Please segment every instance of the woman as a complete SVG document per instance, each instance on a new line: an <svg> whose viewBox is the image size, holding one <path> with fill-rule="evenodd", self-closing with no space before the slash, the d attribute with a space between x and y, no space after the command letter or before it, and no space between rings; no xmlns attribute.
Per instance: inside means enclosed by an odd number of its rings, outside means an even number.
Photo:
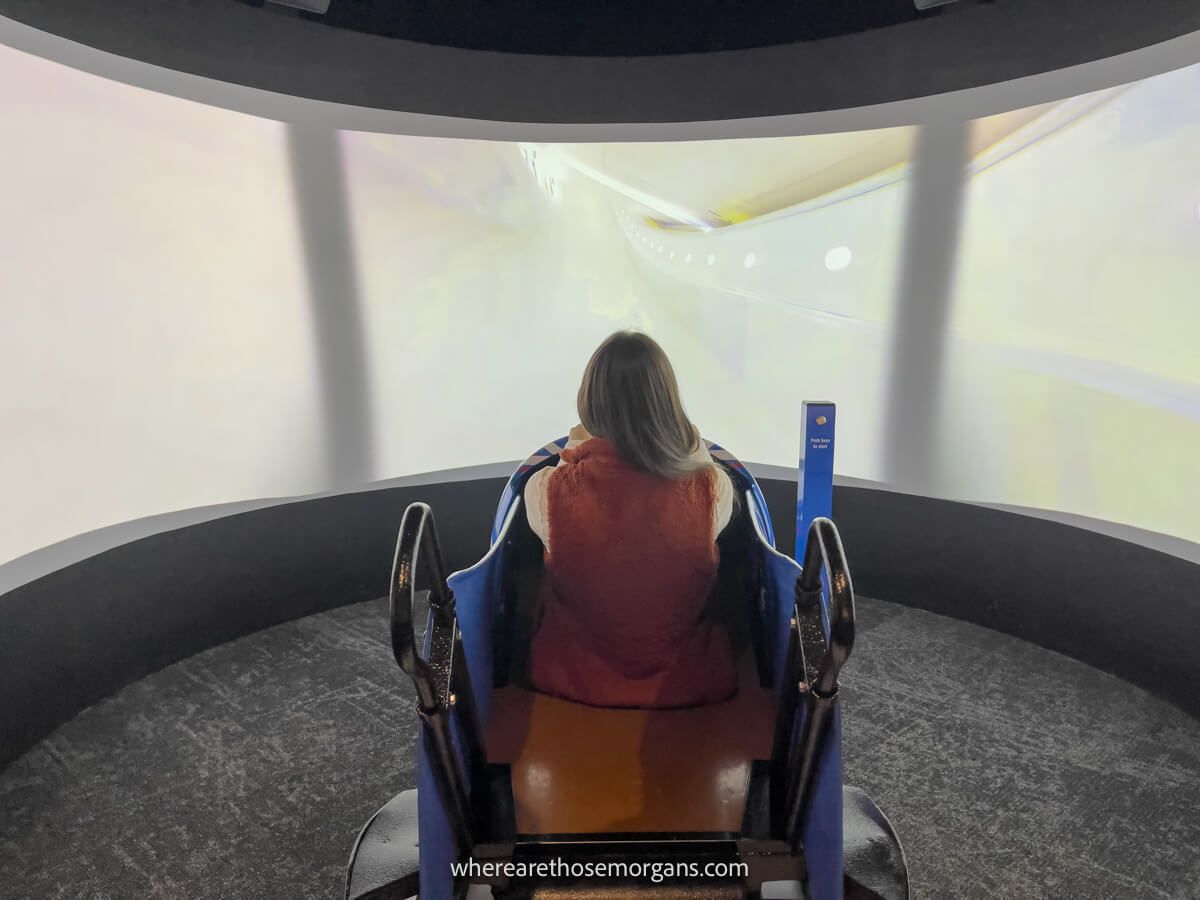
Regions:
<svg viewBox="0 0 1200 900"><path fill-rule="evenodd" d="M601 706L656 708L679 707L722 701L736 693L737 683L729 640L723 628L701 619L717 576L718 551L714 540L730 519L734 493L728 474L715 465L683 409L673 369L660 346L643 334L619 331L603 342L588 362L576 400L580 419L558 465L532 475L524 492L529 523L544 545L546 576L541 594L543 620L531 643L530 677L535 689L579 702Z"/></svg>

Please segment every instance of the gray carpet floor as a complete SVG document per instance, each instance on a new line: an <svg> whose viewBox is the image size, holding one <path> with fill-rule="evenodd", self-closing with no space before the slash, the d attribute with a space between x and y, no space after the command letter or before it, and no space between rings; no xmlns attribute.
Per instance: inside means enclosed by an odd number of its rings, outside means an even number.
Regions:
<svg viewBox="0 0 1200 900"><path fill-rule="evenodd" d="M360 825L385 799L414 784L415 715L410 691L390 658L382 602L370 602L299 620L220 646L155 674L85 711L0 774L0 898L333 898L340 895L343 865ZM859 602L859 640L844 676L845 780L866 789L892 819L906 847L916 897L927 898L1200 898L1200 722L1109 676L1021 641L949 619L876 601Z"/></svg>

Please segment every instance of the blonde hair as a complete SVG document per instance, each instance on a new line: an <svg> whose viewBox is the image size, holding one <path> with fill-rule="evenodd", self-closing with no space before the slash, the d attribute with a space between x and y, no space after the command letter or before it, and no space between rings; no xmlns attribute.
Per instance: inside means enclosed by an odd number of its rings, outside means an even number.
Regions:
<svg viewBox="0 0 1200 900"><path fill-rule="evenodd" d="M626 463L638 469L670 479L684 478L700 470L716 468L710 457L701 462L692 456L702 444L699 433L684 411L674 371L663 349L647 335L631 331L621 331L610 336L596 349L586 366L577 398L577 407L581 423L591 435L610 440Z"/></svg>

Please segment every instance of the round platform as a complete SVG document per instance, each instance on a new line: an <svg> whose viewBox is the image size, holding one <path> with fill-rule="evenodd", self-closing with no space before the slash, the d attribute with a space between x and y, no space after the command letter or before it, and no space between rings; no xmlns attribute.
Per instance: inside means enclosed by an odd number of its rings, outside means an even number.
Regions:
<svg viewBox="0 0 1200 900"><path fill-rule="evenodd" d="M301 619L218 647L143 679L79 715L0 774L0 897L327 898L339 894L346 857L363 820L385 800L413 784L416 720L409 689L390 657L382 600ZM1200 722L1116 678L1013 638L940 616L873 600L859 600L859 640L843 679L846 782L865 788L889 815L906 846L915 897L1184 897L1200 882Z"/></svg>

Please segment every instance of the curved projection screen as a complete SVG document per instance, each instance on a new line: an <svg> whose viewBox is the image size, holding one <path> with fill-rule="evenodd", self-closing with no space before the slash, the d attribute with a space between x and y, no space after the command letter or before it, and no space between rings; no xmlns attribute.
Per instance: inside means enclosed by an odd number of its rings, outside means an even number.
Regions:
<svg viewBox="0 0 1200 900"><path fill-rule="evenodd" d="M689 411L705 433L752 462L795 467L802 399L839 402L838 473L882 480L884 414L906 389L889 378L890 339L901 310L896 298L917 129L903 128L806 137L668 144L538 145L321 131L267 121L114 83L0 48L0 100L7 125L0 153L3 328L0 332L0 497L0 562L94 528L188 507L341 488L397 476L520 458L574 424L574 394L587 355L613 329L636 326L657 337L674 360ZM950 327L947 354L940 425L928 438L939 492L945 497L1059 509L1200 540L1200 520L1185 499L1200 453L1200 181L1200 67L1115 91L972 122Z"/></svg>
<svg viewBox="0 0 1200 900"><path fill-rule="evenodd" d="M1018 131L989 145L972 161L967 180L943 418L938 450L940 487L947 496L1061 510L1200 541L1200 65L1131 85L1015 114L1030 120ZM971 123L977 136L995 128L992 119Z"/></svg>

